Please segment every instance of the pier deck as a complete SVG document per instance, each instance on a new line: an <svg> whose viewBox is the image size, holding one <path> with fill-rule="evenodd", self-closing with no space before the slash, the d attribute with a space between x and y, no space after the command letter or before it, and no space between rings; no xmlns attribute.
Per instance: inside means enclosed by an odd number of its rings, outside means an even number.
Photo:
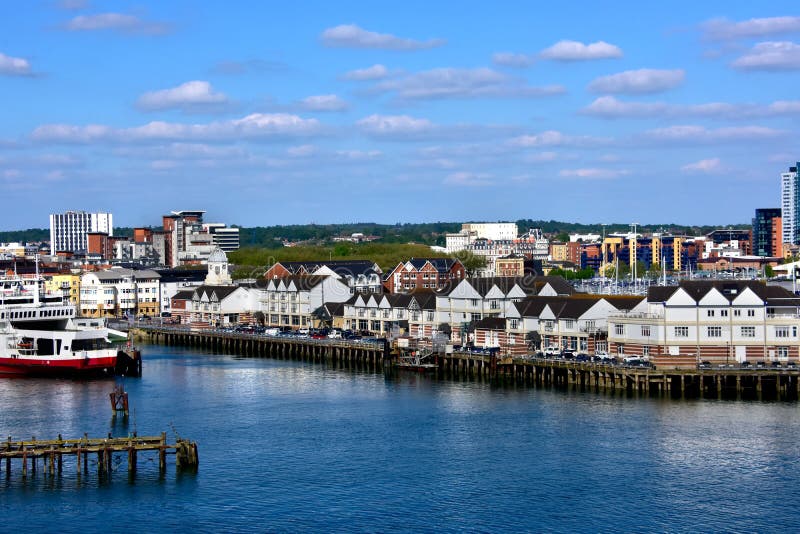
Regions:
<svg viewBox="0 0 800 534"><path fill-rule="evenodd" d="M34 438L30 440L12 441L11 437L0 443L0 465L4 465L7 477L11 477L12 467L12 460L21 460L21 471L23 478L27 477L29 470L28 462L30 459L30 472L36 474L37 460L42 459L42 467L48 475L62 474L64 457L74 457L75 469L79 477L82 473L88 473L88 457L96 454L98 474L103 475L112 472L114 453L121 453L127 455L129 472L136 472L138 453L153 452L158 453L160 473L166 472L166 456L173 453L176 457L176 467L183 469L197 469L199 462L196 442L178 438L174 444L167 443L166 432L158 436L141 436L95 438L63 439L59 436L56 440L38 440Z"/></svg>

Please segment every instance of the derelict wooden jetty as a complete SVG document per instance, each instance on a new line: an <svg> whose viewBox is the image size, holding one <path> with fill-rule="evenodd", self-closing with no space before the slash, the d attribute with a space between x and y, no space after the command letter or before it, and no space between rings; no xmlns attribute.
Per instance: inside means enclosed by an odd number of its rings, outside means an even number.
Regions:
<svg viewBox="0 0 800 534"><path fill-rule="evenodd" d="M157 455L160 474L165 473L167 468L167 455L176 455L176 468L184 470L196 470L199 464L197 443L184 439L178 439L172 444L167 443L167 436L165 432L158 436L139 436L96 438L64 439L60 435L54 440L38 440L12 441L11 437L0 443L0 468L4 468L6 477L10 478L16 462L23 478L29 475L36 475L38 464L47 476L61 475L64 468L65 458L79 476L89 473L90 458L96 458L96 467L98 475L109 475L114 469L115 463L113 459L115 455L126 456L128 473L135 473L140 455L149 453Z"/></svg>
<svg viewBox="0 0 800 534"><path fill-rule="evenodd" d="M383 368L384 362L389 356L388 343L382 340L378 342L366 342L362 340L345 340L300 338L267 336L237 333L171 328L145 327L131 330L131 334L154 343L195 347L252 357L301 360L318 363L329 363L379 370Z"/></svg>

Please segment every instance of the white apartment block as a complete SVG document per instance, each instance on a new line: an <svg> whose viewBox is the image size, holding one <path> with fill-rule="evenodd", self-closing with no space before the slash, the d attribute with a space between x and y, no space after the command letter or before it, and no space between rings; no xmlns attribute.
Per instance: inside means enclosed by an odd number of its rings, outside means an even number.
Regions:
<svg viewBox="0 0 800 534"><path fill-rule="evenodd" d="M281 278L268 280L265 286L250 291L258 291L259 310L264 314L266 324L272 326L309 327L314 324L314 312L321 308L324 303L335 302L345 302L351 298L351 290L345 281L340 278L331 276L299 275L294 275Z"/></svg>
<svg viewBox="0 0 800 534"><path fill-rule="evenodd" d="M800 299L791 292L778 286L769 286L756 281L705 281L701 282L684 282L679 286L650 288L647 299L627 313L612 314L609 318L609 349L610 353L647 357L659 368L692 368L704 360L714 364L732 364L736 362L798 361Z"/></svg>
<svg viewBox="0 0 800 534"><path fill-rule="evenodd" d="M798 176L798 167L790 167L789 172L781 173L781 201L782 223L782 237L783 243L798 244L798 227L800 212L800 179Z"/></svg>
<svg viewBox="0 0 800 534"><path fill-rule="evenodd" d="M82 275L80 289L80 308L82 316L95 317L120 317L136 315L144 315L155 316L159 313L160 299L160 276L157 272L150 270L135 270L119 268L112 268L104 271L90 272Z"/></svg>
<svg viewBox="0 0 800 534"><path fill-rule="evenodd" d="M85 251L87 247L87 234L94 232L103 232L113 237L113 229L112 214L103 212L91 213L80 211L70 211L59 214L50 214L50 231L51 253L66 251Z"/></svg>
<svg viewBox="0 0 800 534"><path fill-rule="evenodd" d="M467 249L476 239L497 240L515 240L518 236L518 229L516 223L464 223L460 232L446 234L446 252L451 253Z"/></svg>

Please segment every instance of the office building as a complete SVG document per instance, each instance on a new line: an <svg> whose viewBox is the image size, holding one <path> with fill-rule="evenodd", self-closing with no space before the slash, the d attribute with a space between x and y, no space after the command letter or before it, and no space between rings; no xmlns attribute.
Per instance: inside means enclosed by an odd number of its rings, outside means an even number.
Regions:
<svg viewBox="0 0 800 534"><path fill-rule="evenodd" d="M783 257L783 251L782 212L781 208L762 208L755 210L755 216L753 220L753 239L752 254L764 257Z"/></svg>

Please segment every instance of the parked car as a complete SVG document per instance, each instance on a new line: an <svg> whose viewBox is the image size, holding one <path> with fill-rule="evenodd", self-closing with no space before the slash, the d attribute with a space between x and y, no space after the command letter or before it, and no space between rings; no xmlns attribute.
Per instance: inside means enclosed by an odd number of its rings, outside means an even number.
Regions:
<svg viewBox="0 0 800 534"><path fill-rule="evenodd" d="M561 352L560 348L557 346L549 346L544 349L544 353L545 357L555 357L560 356Z"/></svg>
<svg viewBox="0 0 800 534"><path fill-rule="evenodd" d="M330 339L342 339L342 331L333 330L326 336Z"/></svg>

